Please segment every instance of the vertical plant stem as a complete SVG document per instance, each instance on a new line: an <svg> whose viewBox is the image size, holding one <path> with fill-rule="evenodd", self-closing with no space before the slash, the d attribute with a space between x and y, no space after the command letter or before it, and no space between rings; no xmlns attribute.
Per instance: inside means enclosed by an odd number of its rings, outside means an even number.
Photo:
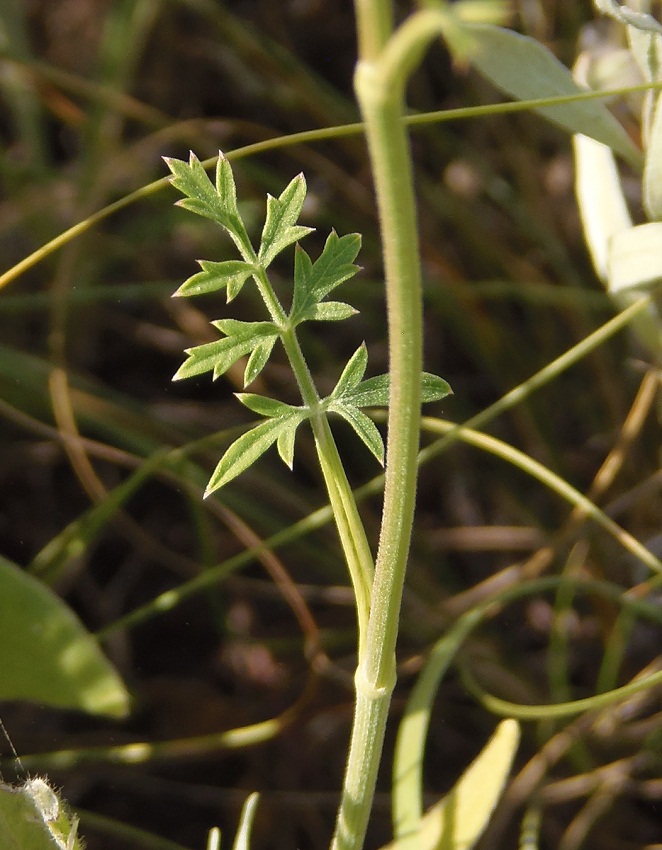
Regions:
<svg viewBox="0 0 662 850"><path fill-rule="evenodd" d="M404 84L395 85L380 66L378 53L389 35L384 28L386 3L375 0L356 0L361 55L355 78L355 89L364 120L378 204L385 269L389 335L390 396L386 476L383 514L365 651L360 652L356 678L356 708L344 785L332 847L336 850L357 850L362 847L369 819L390 701L395 683L395 650L403 585L409 550L415 503L420 416L420 374L422 370L422 309L421 278L411 156L404 121ZM372 26L382 39L368 38L363 30Z"/></svg>
<svg viewBox="0 0 662 850"><path fill-rule="evenodd" d="M366 645L367 631L374 567L372 554L354 496L337 449L326 415L320 404L320 399L294 331L290 329L283 333L281 339L301 393L303 402L311 411L311 422L320 465L324 478L338 533L352 581L356 604L360 647ZM254 275L256 283L273 321L281 326L286 320L286 314L273 289L265 271L261 270ZM243 258L257 265L258 260L252 248Z"/></svg>

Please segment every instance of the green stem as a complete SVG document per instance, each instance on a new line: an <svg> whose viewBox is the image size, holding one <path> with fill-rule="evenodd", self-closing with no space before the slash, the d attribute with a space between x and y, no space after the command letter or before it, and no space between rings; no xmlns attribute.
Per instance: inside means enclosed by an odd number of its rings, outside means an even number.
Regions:
<svg viewBox="0 0 662 850"><path fill-rule="evenodd" d="M273 321L283 328L281 339L300 390L304 405L311 411L311 422L318 456L336 525L353 586L356 604L360 647L364 646L366 640L374 566L372 554L351 486L348 480L329 425L327 416L321 405L319 396L294 330L287 327L287 316L271 285L265 270L261 269L254 276L260 292ZM253 264L258 262L251 248L244 258Z"/></svg>
<svg viewBox="0 0 662 850"><path fill-rule="evenodd" d="M362 847L369 819L391 696L395 683L395 651L403 586L411 537L415 503L420 417L420 374L422 370L422 304L420 263L411 156L403 118L404 108L403 86L386 79L374 53L369 59L362 56L355 75L355 88L365 125L378 202L385 268L389 332L390 396L384 506L365 651L360 652L356 678L356 709L342 796L332 847L336 850L357 850ZM371 25L367 0L356 3L359 27ZM372 5L376 17L385 4L375 0Z"/></svg>

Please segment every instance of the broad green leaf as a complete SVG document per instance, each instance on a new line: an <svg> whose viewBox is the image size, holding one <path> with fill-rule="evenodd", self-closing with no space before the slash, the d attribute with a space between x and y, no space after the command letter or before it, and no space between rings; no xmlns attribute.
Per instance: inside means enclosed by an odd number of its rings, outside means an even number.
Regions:
<svg viewBox="0 0 662 850"><path fill-rule="evenodd" d="M295 414L306 412L304 408L293 406L272 398L251 393L235 393L235 395L242 404L252 411L262 416L274 418L287 417L291 417Z"/></svg>
<svg viewBox="0 0 662 850"><path fill-rule="evenodd" d="M331 394L331 398L340 398L345 396L359 384L367 368L368 356L366 345L363 343L351 357L344 369L334 389Z"/></svg>
<svg viewBox="0 0 662 850"><path fill-rule="evenodd" d="M129 696L120 678L95 641L68 606L45 585L6 559L0 557L0 700L26 700L53 706L119 717L127 716L129 709Z"/></svg>
<svg viewBox="0 0 662 850"><path fill-rule="evenodd" d="M78 818L72 815L55 790L42 777L33 777L20 786L0 785L0 833L2 850L82 850L83 845L77 834Z"/></svg>
<svg viewBox="0 0 662 850"><path fill-rule="evenodd" d="M248 360L244 374L244 386L247 386L253 382L263 370L271 354L277 338L276 336L268 337L262 342L255 346Z"/></svg>
<svg viewBox="0 0 662 850"><path fill-rule="evenodd" d="M202 270L185 281L173 295L178 296L192 296L206 294L227 288L227 299L228 303L236 296L247 279L255 270L255 266L240 260L235 260L215 262L200 260L199 264Z"/></svg>
<svg viewBox="0 0 662 850"><path fill-rule="evenodd" d="M305 310L298 313L297 318L297 324L306 321L341 321L356 315L359 311L347 303L336 301L326 301L313 304Z"/></svg>
<svg viewBox="0 0 662 850"><path fill-rule="evenodd" d="M283 417L278 419L270 419L252 429L243 435L230 446L221 459L211 477L205 492L206 497L232 480L247 469L276 442L282 432L292 425L288 418Z"/></svg>
<svg viewBox="0 0 662 850"><path fill-rule="evenodd" d="M333 230L327 239L321 256L313 264L304 249L298 249L295 256L294 293L291 317L294 322L298 322L298 317L314 304L320 301L335 288L356 274L361 269L353 263L360 249L361 239L360 234L350 234L340 237Z"/></svg>
<svg viewBox="0 0 662 850"><path fill-rule="evenodd" d="M519 742L520 732L518 723L512 719L501 721L492 737L478 756L463 774L450 792L421 818L418 832L414 835L404 835L387 845L383 850L455 850L468 850L473 847L484 831L504 788Z"/></svg>
<svg viewBox="0 0 662 850"><path fill-rule="evenodd" d="M267 212L258 257L262 266L266 268L282 250L310 233L313 229L295 224L300 214L306 195L306 184L303 173L294 178L277 199L269 194L267 200Z"/></svg>
<svg viewBox="0 0 662 850"><path fill-rule="evenodd" d="M525 100L566 95L575 95L583 91L574 81L570 72L549 50L536 40L507 29L487 24L463 24L458 27L459 34L449 29L448 34L451 45L475 66L478 71L502 91L518 100ZM602 102L590 100L537 108L538 113L571 133L581 133L607 145L637 168L641 163L641 154L622 126Z"/></svg>
<svg viewBox="0 0 662 850"><path fill-rule="evenodd" d="M360 408L365 407L385 407L389 405L390 380L388 374L382 374L365 380L353 389L339 397L342 402L353 405ZM421 402L426 403L440 400L453 393L450 386L444 379L430 373L424 372L421 376Z"/></svg>
<svg viewBox="0 0 662 850"><path fill-rule="evenodd" d="M339 401L334 401L328 407L329 412L335 412L347 421L382 466L384 463L384 444L380 433L373 421L356 407L345 404Z"/></svg>

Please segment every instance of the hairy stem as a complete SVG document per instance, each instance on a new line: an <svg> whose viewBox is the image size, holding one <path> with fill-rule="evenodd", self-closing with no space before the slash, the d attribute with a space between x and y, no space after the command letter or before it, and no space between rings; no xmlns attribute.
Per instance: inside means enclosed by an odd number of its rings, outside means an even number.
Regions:
<svg viewBox="0 0 662 850"><path fill-rule="evenodd" d="M356 679L356 708L344 785L332 847L336 850L359 850L363 845L370 813L392 691L395 684L395 651L402 592L411 537L415 502L420 416L420 374L422 370L422 309L421 278L411 156L403 118L404 108L403 86L387 79L374 51L375 43L359 35L359 44L364 51L356 69L355 88L364 120L378 202L385 268L391 380L384 506L365 651L360 651ZM357 19L360 30L371 25L371 9L375 19L384 22L383 1L357 0Z"/></svg>

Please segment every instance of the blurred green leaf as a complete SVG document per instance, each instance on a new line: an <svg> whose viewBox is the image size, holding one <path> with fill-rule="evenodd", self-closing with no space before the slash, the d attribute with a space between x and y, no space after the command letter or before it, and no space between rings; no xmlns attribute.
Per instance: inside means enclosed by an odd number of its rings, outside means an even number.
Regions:
<svg viewBox="0 0 662 850"><path fill-rule="evenodd" d="M255 792L249 796L245 802L241 812L239 828L233 846L233 850L250 850L250 836L256 808L259 801L259 794Z"/></svg>
<svg viewBox="0 0 662 850"><path fill-rule="evenodd" d="M478 71L503 92L519 100L580 94L583 90L575 82L569 70L540 42L511 30L487 24L464 24L458 27L460 35L449 30L448 36L452 47L457 47L458 52L472 63ZM625 130L604 104L597 101L585 101L541 107L535 110L570 133L581 133L607 145L635 167L640 167L642 158L640 152Z"/></svg>
<svg viewBox="0 0 662 850"><path fill-rule="evenodd" d="M129 696L121 680L94 640L68 606L45 585L0 555L0 700L25 700L116 717L125 717L129 711Z"/></svg>
<svg viewBox="0 0 662 850"><path fill-rule="evenodd" d="M402 835L382 850L469 850L481 836L503 791L519 743L520 731L517 721L509 719L501 722L492 737L477 757L462 775L451 791L421 818L419 829L415 835Z"/></svg>
<svg viewBox="0 0 662 850"><path fill-rule="evenodd" d="M106 498L96 504L49 541L32 560L28 567L30 573L39 577L48 583L54 582L74 559L80 557L95 540L102 530L127 500L132 496L163 462L166 452L157 452L134 472L120 485L109 492Z"/></svg>

